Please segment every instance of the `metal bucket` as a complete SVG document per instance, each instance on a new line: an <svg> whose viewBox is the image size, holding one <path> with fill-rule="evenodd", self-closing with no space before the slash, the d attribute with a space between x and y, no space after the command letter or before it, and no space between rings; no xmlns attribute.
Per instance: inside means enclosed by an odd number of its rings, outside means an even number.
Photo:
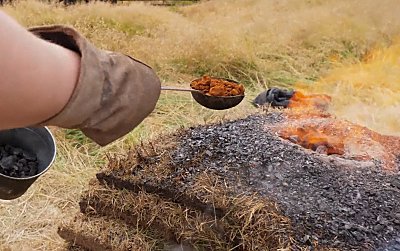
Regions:
<svg viewBox="0 0 400 251"><path fill-rule="evenodd" d="M9 145L20 148L37 156L38 164L38 174L29 177L19 178L7 176L0 173L0 199L7 200L15 199L21 196L26 192L36 179L45 173L53 163L56 155L56 150L55 139L47 127L29 127L27 128L19 128L0 131L0 145Z"/></svg>

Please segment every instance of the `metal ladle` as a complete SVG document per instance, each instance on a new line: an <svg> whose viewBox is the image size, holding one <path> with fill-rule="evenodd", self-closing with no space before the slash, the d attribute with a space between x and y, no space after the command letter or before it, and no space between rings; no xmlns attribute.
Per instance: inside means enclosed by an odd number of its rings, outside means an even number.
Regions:
<svg viewBox="0 0 400 251"><path fill-rule="evenodd" d="M230 96L213 96L207 95L198 90L188 88L184 88L172 87L163 86L162 85L161 90L182 91L187 92L191 92L192 96L196 101L196 102L205 107L210 109L217 110L222 110L231 108L237 105L244 99L244 95Z"/></svg>
<svg viewBox="0 0 400 251"><path fill-rule="evenodd" d="M191 92L192 96L195 100L196 102L205 107L210 109L217 110L221 110L228 109L234 107L240 103L244 98L244 95L228 96L213 96L205 94L202 92L198 90L190 88L183 88L163 86L162 85L161 90L182 91L187 92ZM228 79L223 79L230 82L238 84L236 81Z"/></svg>

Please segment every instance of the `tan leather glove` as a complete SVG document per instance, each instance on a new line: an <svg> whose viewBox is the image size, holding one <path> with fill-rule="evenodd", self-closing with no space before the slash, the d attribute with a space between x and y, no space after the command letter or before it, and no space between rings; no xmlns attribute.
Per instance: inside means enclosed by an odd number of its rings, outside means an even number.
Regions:
<svg viewBox="0 0 400 251"><path fill-rule="evenodd" d="M66 26L47 26L28 29L40 38L72 50L80 54L81 58L81 65L79 79L71 98L61 112L40 125L51 125L64 128L79 129L87 136L100 145L104 146L127 134L145 119L154 109L160 94L160 80L152 69L148 66L128 56L118 53L98 49L74 29Z"/></svg>

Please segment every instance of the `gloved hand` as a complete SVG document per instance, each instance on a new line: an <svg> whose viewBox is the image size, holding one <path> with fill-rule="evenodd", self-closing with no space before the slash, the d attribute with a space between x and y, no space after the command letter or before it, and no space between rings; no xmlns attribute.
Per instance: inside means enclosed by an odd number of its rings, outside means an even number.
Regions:
<svg viewBox="0 0 400 251"><path fill-rule="evenodd" d="M295 92L291 90L285 90L277 88L271 88L261 93L254 99L253 104L257 107L269 104L273 107L280 107L287 108L290 103L290 100L293 96Z"/></svg>
<svg viewBox="0 0 400 251"><path fill-rule="evenodd" d="M46 26L28 29L40 38L77 52L81 57L80 75L77 84L69 101L62 111L39 125L49 125L73 129L79 129L87 136L100 145L104 146L127 134L145 119L154 109L159 97L161 88L159 79L153 70L148 66L128 56L118 53L98 49L74 29L66 26Z"/></svg>

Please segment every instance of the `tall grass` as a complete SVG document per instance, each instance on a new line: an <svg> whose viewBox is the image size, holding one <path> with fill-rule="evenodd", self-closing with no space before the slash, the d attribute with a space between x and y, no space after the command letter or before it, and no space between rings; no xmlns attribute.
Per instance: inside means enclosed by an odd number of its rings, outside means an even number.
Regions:
<svg viewBox="0 0 400 251"><path fill-rule="evenodd" d="M397 0L248 0L211 0L184 7L157 7L139 3L125 3L114 6L104 3L93 3L68 7L31 0L25 1L20 0L1 8L27 27L50 24L64 24L73 26L99 47L129 54L153 66L163 81L164 85L185 85L193 78L206 74L236 79L246 84L248 98L233 110L216 112L201 108L186 94L167 92L163 93L155 111L135 130L127 136L104 148L99 148L90 142L78 131L52 128L56 135L59 149L56 164L22 198L0 205L1 238L0 249L23 250L61 250L64 244L56 234L57 222L76 213L80 194L93 174L106 162L106 154L124 152L141 140L150 139L161 133L172 131L180 127L213 122L245 116L256 110L248 103L259 91L272 86L290 86L297 82L309 83L317 80L339 63L358 63L372 45L388 45L400 31L400 6Z"/></svg>
<svg viewBox="0 0 400 251"><path fill-rule="evenodd" d="M378 42L387 43L399 30L400 19L397 14L400 8L395 0L384 0L379 2L372 0L359 1L353 0L326 1L308 0L285 0L281 1L263 0L242 1L238 0L214 0L191 6L173 9L157 7L138 3L125 4L114 6L99 3L75 6L66 8L32 1L17 3L15 7L6 7L6 11L14 16L26 26L60 23L74 26L100 47L124 52L133 55L155 67L162 78L170 81L185 80L207 73L212 73L226 77L231 77L249 84L259 83L263 86L290 84L298 80L316 79L330 67L329 57L338 57L342 60L352 60L359 57L370 45Z"/></svg>
<svg viewBox="0 0 400 251"><path fill-rule="evenodd" d="M332 96L332 104L331 108L332 112L341 118L366 126L378 132L389 135L400 136L400 40L387 48L376 48L366 55L362 61L357 64L350 65L346 64L342 64L333 70L317 82L304 86L306 90L316 93L324 93Z"/></svg>

